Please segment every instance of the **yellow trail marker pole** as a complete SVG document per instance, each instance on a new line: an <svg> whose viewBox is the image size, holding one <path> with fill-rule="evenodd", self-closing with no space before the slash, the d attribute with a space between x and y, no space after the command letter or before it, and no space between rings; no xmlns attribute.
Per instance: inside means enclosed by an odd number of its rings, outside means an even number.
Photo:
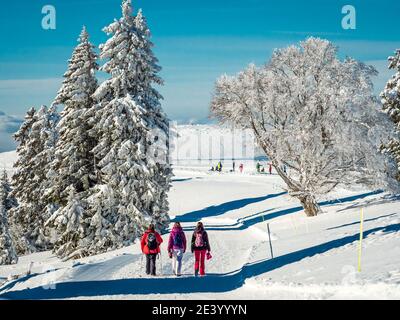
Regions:
<svg viewBox="0 0 400 320"><path fill-rule="evenodd" d="M360 233L358 258L358 272L361 272L361 263L362 249L363 231L363 223L364 217L363 208L361 208L360 225Z"/></svg>

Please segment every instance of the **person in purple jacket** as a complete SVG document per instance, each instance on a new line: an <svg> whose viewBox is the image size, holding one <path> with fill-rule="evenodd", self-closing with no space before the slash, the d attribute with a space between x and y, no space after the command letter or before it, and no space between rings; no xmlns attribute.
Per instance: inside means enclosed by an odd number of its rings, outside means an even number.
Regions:
<svg viewBox="0 0 400 320"><path fill-rule="evenodd" d="M179 222L175 222L175 223L170 233L168 244L168 250L170 258L172 258L172 265L173 271L176 276L180 276L181 274L182 261L183 255L186 251L186 239L185 234Z"/></svg>

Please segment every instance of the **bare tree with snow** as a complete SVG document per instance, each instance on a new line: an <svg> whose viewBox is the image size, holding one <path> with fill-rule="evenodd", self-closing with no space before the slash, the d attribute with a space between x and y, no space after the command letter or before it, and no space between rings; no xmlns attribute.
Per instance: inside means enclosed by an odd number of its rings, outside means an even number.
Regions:
<svg viewBox="0 0 400 320"><path fill-rule="evenodd" d="M339 185L363 184L372 188L381 187L395 189L399 186L393 179L393 161L378 152L379 145L388 137L386 116L378 111L379 105L373 93L373 86L370 78L377 73L375 69L352 59L338 60L336 47L328 41L316 38L310 38L298 45L275 51L270 61L262 69L251 65L235 77L223 76L217 81L211 105L211 114L223 123L232 123L244 128L250 128L254 133L258 143L270 159L275 169L286 185L290 195L299 199L307 216L314 216L321 212L316 197L328 193ZM290 169L286 172L282 169L283 164Z"/></svg>

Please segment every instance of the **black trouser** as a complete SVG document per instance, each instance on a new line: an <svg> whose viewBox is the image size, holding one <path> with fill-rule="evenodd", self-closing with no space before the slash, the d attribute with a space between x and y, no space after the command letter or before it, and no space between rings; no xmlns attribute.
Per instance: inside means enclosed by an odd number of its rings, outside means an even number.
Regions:
<svg viewBox="0 0 400 320"><path fill-rule="evenodd" d="M146 274L156 275L156 262L157 254L147 254L146 257Z"/></svg>

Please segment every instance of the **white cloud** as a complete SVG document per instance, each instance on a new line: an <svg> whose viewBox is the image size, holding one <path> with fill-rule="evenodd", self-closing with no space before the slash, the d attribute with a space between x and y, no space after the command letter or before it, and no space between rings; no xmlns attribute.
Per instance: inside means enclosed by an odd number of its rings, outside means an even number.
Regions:
<svg viewBox="0 0 400 320"><path fill-rule="evenodd" d="M17 117L6 115L4 112L0 111L0 152L11 151L9 150L14 150L16 146L15 142L12 136L19 128L22 123L22 119L17 118Z"/></svg>
<svg viewBox="0 0 400 320"><path fill-rule="evenodd" d="M61 78L48 78L44 79L18 79L0 80L0 110L9 114L15 114L22 117L31 106L38 107L41 105L48 105L52 102L60 87L62 80Z"/></svg>

